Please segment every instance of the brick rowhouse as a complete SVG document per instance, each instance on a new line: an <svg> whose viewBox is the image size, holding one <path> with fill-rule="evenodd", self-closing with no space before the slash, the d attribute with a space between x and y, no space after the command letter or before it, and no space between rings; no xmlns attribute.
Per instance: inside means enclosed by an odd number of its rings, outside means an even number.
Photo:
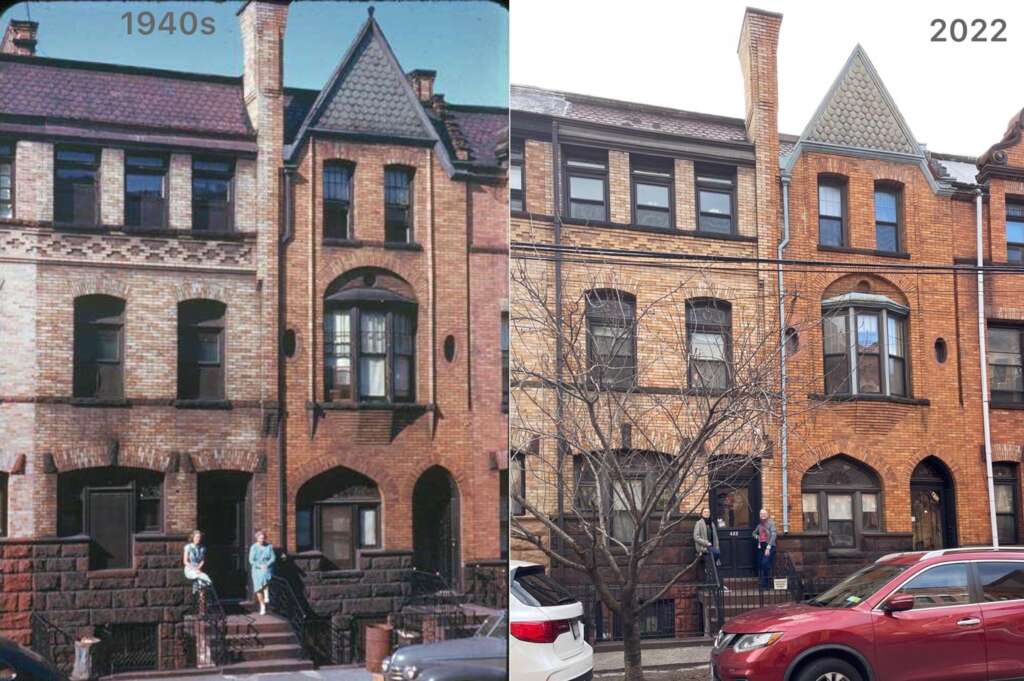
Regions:
<svg viewBox="0 0 1024 681"><path fill-rule="evenodd" d="M4 527L0 633L29 643L33 613L77 636L136 624L153 627L151 665L165 669L188 663L177 632L188 607L180 554L187 532L197 526L208 534L209 568L223 599L247 597L245 554L255 528L264 528L285 556L280 569L304 585L310 606L352 632L351 654L357 657L362 627L386 618L408 593L412 568L435 573L457 590L479 570L494 569L503 556L501 488L507 471L507 412L502 387L502 339L507 303L507 269L506 109L452 104L433 91L434 71L403 72L371 11L349 49L321 91L292 88L281 82L288 2L252 1L238 11L244 74L234 78L37 57L35 23L11 22L0 59L0 188L0 248L0 462ZM107 92L131 92L113 103Z"/></svg>
<svg viewBox="0 0 1024 681"><path fill-rule="evenodd" d="M1019 265L1024 243L1024 158L1021 114L1014 116L1002 140L976 159L931 152L917 142L863 49L857 46L801 135L779 134L777 52L782 15L748 8L741 27L738 52L746 101L746 119L734 119L513 85L511 106L513 162L523 164L522 190L513 192L512 241L553 243L558 212L563 243L673 254L739 255L774 260L788 224L783 285L790 333L785 355L790 400L820 405L791 417L785 447L777 428L770 452L746 478L708 484L709 504L717 515L741 510L742 526L721 534L730 547L726 574L752 574L750 524L761 506L769 509L782 533L778 544L803 576L832 580L889 551L992 543L984 431L975 245L975 208L980 196L984 263L1001 269L985 274L984 316L991 401L991 452L996 516L1001 544L1021 541L1021 333L1024 311L1018 303L1024 283ZM557 433L531 439L544 417L515 396L527 388L513 384L513 482L536 504L557 516L553 473L544 479L538 458L554 462ZM607 220L573 220L569 215L563 164L555 164L576 145L608 157ZM634 223L629 158L641 156L671 159L673 199L671 227L656 230ZM695 167L718 166L736 177L733 226L726 236L697 228ZM756 292L766 328L779 324L779 290L776 266L749 264L711 278L720 292ZM674 622L652 612L648 635L685 635L698 630L691 575L665 598L675 610ZM615 268L639 306L665 290L667 269L633 261ZM646 567L652 585L693 559L690 525ZM677 389L687 372L670 357L659 358L642 389ZM656 328L638 328L637 362L658 353ZM583 280L581 264L563 262L563 296L572 300L574 280ZM512 557L548 562L542 553L514 540ZM580 578L555 566L568 582ZM601 636L615 637L606 620ZM755 303L735 299L733 309ZM539 522L523 520L544 535Z"/></svg>

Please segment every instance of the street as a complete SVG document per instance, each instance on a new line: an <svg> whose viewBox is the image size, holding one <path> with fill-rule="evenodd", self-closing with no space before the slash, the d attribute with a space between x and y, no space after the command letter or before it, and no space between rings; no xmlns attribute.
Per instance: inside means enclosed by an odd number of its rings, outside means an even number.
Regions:
<svg viewBox="0 0 1024 681"><path fill-rule="evenodd" d="M656 670L644 670L645 678L651 681L706 681L708 677L708 668L706 666L696 668L674 671L666 670L662 671ZM622 681L623 676L616 674L598 674L594 676L601 681Z"/></svg>
<svg viewBox="0 0 1024 681"><path fill-rule="evenodd" d="M299 681L371 681L371 674L360 666L345 665L347 666L324 667L314 670L296 672L243 675L200 674L189 676L175 677L175 681ZM122 681L130 681L130 677L121 677Z"/></svg>

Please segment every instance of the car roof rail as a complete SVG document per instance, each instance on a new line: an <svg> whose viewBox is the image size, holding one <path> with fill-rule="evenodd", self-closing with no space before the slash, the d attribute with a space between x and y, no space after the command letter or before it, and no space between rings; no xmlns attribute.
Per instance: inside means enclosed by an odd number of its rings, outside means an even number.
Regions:
<svg viewBox="0 0 1024 681"><path fill-rule="evenodd" d="M926 560L949 554L959 553L982 552L998 552L1002 551L1015 552L1024 552L1024 546L1017 545L1003 546L996 547L991 545L985 545L983 546L975 546L940 549L927 552L922 556L921 560Z"/></svg>

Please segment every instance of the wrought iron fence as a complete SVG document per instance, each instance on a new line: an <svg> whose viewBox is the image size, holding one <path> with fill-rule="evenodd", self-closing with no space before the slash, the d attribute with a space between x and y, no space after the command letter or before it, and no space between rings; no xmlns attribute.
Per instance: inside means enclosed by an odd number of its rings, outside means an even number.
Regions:
<svg viewBox="0 0 1024 681"><path fill-rule="evenodd" d="M705 581L698 590L698 598L702 611L702 627L706 635L716 635L727 619L748 611L768 606L804 600L804 581L787 555L779 552L774 563L772 574L767 576L767 587L759 576L725 578Z"/></svg>
<svg viewBox="0 0 1024 681"><path fill-rule="evenodd" d="M465 595L468 602L495 609L502 609L507 608L508 600L508 576L507 565L503 564L483 563L471 563L466 565Z"/></svg>
<svg viewBox="0 0 1024 681"><path fill-rule="evenodd" d="M100 641L94 649L94 671L101 675L109 675L127 672L151 671L157 669L159 652L158 639L158 625L154 623L115 623L97 627L96 634Z"/></svg>
<svg viewBox="0 0 1024 681"><path fill-rule="evenodd" d="M31 646L34 650L51 663L67 676L71 674L74 663L74 637L48 620L42 615L38 613L32 613L30 620L31 628Z"/></svg>
<svg viewBox="0 0 1024 681"><path fill-rule="evenodd" d="M303 598L301 598L288 580L279 576L272 576L270 583L270 608L288 621L305 654L316 664L338 664L348 662L347 644L351 639L351 633L344 628L335 624L332 618L316 613Z"/></svg>
<svg viewBox="0 0 1024 681"><path fill-rule="evenodd" d="M588 585L577 586L568 587L570 594L579 600L583 606L584 614L584 633L591 642L602 641L623 640L623 624L621 616L607 608L598 596L595 587ZM638 616L641 638L649 639L674 637L676 632L675 616L677 605L677 598L669 591L646 607L642 609ZM636 586L635 598L638 603L656 598L665 586L651 583ZM622 589L611 589L612 596L617 599L622 597Z"/></svg>

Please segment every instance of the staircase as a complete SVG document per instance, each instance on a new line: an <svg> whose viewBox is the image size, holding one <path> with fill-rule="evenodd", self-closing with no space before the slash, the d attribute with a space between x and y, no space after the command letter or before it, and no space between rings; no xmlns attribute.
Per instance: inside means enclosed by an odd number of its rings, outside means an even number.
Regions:
<svg viewBox="0 0 1024 681"><path fill-rule="evenodd" d="M724 589L721 595L721 605L725 621L751 610L794 602L794 594L788 590L761 589L758 577L731 577L722 579ZM719 605L708 590L700 589L698 598L703 607L704 625L705 632L714 634L717 630L718 612Z"/></svg>
<svg viewBox="0 0 1024 681"><path fill-rule="evenodd" d="M271 614L245 613L228 615L226 624L228 663L222 669L222 673L233 675L263 673L288 673L313 669L314 665L306 656L287 619Z"/></svg>

